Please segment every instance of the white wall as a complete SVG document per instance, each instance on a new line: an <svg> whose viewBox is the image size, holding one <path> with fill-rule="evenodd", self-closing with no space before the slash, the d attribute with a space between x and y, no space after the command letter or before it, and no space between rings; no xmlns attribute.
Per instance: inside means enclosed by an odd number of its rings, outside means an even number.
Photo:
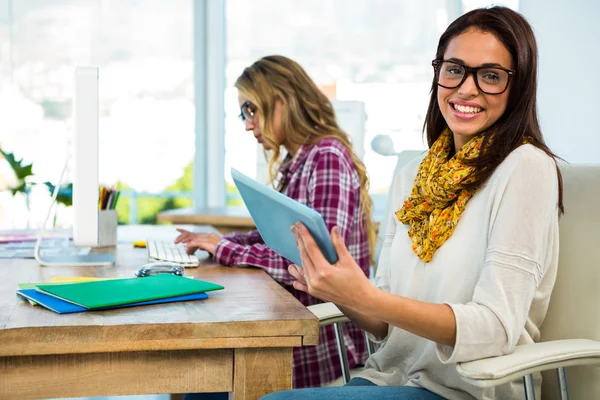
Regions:
<svg viewBox="0 0 600 400"><path fill-rule="evenodd" d="M596 0L521 0L519 10L533 26L539 49L538 108L543 133L551 149L557 154L570 162L600 162L600 2Z"/></svg>

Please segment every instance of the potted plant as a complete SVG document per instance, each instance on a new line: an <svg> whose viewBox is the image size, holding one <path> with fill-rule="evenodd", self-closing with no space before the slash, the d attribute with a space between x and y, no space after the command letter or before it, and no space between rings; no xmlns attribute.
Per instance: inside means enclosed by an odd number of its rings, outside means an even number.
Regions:
<svg viewBox="0 0 600 400"><path fill-rule="evenodd" d="M28 213L30 209L29 200L29 195L32 185L38 184L32 180L33 175L33 164L23 164L23 159L17 159L13 153L5 151L0 148L0 158L3 158L7 162L14 174L14 176L4 180L4 186L0 181L0 191L9 190L13 197L18 196L23 196ZM72 182L60 187L56 199L57 203L67 206L72 206ZM42 183L47 187L52 196L55 186L49 182Z"/></svg>

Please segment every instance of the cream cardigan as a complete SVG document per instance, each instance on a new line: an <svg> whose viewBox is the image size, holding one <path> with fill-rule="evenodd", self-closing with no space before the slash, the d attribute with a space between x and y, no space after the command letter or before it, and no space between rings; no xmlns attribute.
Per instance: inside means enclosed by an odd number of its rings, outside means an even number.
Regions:
<svg viewBox="0 0 600 400"><path fill-rule="evenodd" d="M379 385L409 385L423 387L448 399L523 399L522 381L517 381L497 388L481 389L464 382L457 373L455 363L510 353L517 344L530 343L539 340L539 328L546 313L557 270L558 256L558 188L556 166L552 158L532 145L523 145L511 153L470 200L453 234L436 252L430 263L423 263L412 251L407 227L390 214L376 277L376 286L387 292L428 302L448 304L454 312L457 325L457 337L454 347L443 346L390 325L382 348L369 358L360 376ZM392 188L392 205L396 211L409 196L421 159L406 166L397 176Z"/></svg>

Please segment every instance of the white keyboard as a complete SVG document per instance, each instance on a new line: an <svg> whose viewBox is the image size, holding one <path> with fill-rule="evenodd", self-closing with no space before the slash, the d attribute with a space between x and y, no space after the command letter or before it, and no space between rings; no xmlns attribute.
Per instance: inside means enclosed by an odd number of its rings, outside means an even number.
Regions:
<svg viewBox="0 0 600 400"><path fill-rule="evenodd" d="M199 261L195 255L188 255L183 244L175 244L169 241L165 241L148 239L146 242L146 246L148 251L148 257L150 261L167 261L181 264L185 267L198 267Z"/></svg>

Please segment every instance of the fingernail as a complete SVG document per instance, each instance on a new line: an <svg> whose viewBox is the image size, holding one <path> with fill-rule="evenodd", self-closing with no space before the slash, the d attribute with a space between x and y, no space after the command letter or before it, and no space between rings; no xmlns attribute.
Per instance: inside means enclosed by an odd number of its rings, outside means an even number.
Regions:
<svg viewBox="0 0 600 400"><path fill-rule="evenodd" d="M333 227L333 232L336 237L340 237L341 236L339 230L340 229L336 226Z"/></svg>
<svg viewBox="0 0 600 400"><path fill-rule="evenodd" d="M297 233L297 229L295 225L292 225L290 228L294 235L298 234Z"/></svg>

